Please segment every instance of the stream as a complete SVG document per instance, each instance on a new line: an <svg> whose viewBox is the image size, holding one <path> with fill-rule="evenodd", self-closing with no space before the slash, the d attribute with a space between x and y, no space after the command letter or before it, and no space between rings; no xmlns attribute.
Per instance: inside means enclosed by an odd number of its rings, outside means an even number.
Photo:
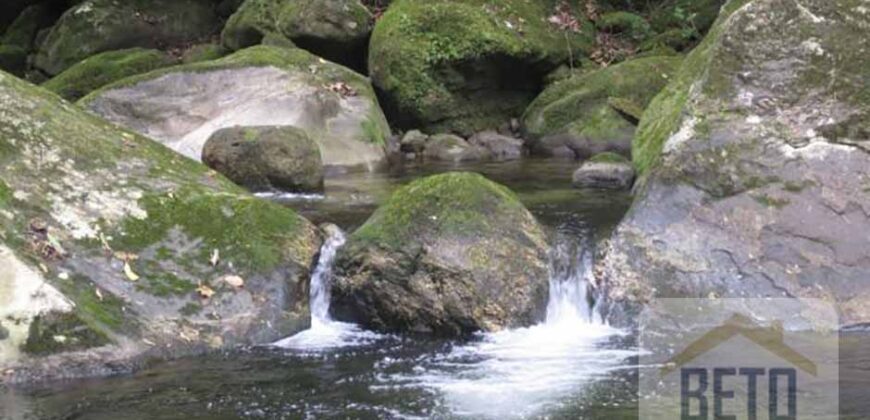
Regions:
<svg viewBox="0 0 870 420"><path fill-rule="evenodd" d="M329 286L334 255L344 242L346 234L335 230L325 243L311 281L312 328L270 345L160 363L130 376L84 380L28 388L0 390L0 419L259 419L355 418L388 419L440 418L445 419L583 418L637 419L637 352L631 335L607 325L599 318L586 288L594 257L594 243L611 232L631 203L629 194L581 191L570 188L570 175L576 163L533 159L514 162L460 166L411 166L385 174L336 175L328 179L323 196L289 196L269 197L294 208L316 223L331 222L351 233L398 186L425 175L456 169L476 171L513 189L549 231L551 240L550 263L550 295L545 322L532 327L478 335L468 341L445 340L374 333L329 318ZM869 340L858 334L840 357L852 372L841 376L845 411L867 412L860 398L845 399L870 389L870 358L861 350Z"/></svg>

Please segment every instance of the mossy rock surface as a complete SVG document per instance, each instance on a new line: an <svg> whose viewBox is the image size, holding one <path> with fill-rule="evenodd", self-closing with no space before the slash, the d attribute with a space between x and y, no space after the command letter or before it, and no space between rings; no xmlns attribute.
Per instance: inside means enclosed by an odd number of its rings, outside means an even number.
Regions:
<svg viewBox="0 0 870 420"><path fill-rule="evenodd" d="M220 129L236 126L293 126L303 129L320 147L324 164L330 167L371 170L382 166L386 160L384 149L385 140L390 136L390 129L373 89L365 77L343 66L326 61L302 49L260 45L239 51L222 59L166 68L122 80L92 93L80 101L82 105L107 119L149 136L193 159L200 160L203 146L211 134Z"/></svg>
<svg viewBox="0 0 870 420"><path fill-rule="evenodd" d="M27 50L31 51L38 32L42 29L51 26L58 16L56 9L53 5L47 2L32 5L23 10L19 16L12 23L0 39L0 44L11 45L18 46Z"/></svg>
<svg viewBox="0 0 870 420"><path fill-rule="evenodd" d="M47 89L54 92L68 100L75 101L101 87L128 77L152 71L156 69L173 65L175 61L159 50L136 48L123 50L113 51L102 53L89 57L46 82L42 86Z"/></svg>
<svg viewBox="0 0 870 420"><path fill-rule="evenodd" d="M161 48L187 44L213 35L219 28L219 19L215 11L215 4L210 0L86 0L66 11L47 36L36 56L35 67L51 75L56 75L86 58L101 52L135 47L150 48Z"/></svg>
<svg viewBox="0 0 870 420"><path fill-rule="evenodd" d="M870 274L870 241L865 233L869 230L870 131L866 130L870 106L870 15L863 0L730 0L703 42L690 53L671 82L653 101L642 116L633 149L633 160L641 175L631 211L618 228L599 270L617 316L628 322L640 305L655 297L730 298L813 298L837 310L842 326L870 322L870 289L866 280Z"/></svg>
<svg viewBox="0 0 870 420"><path fill-rule="evenodd" d="M327 59L361 70L365 68L365 60L366 44L372 29L374 20L370 11L358 0L298 0L289 2L274 0L246 0L239 9L229 20L222 33L222 43L233 51L261 43L265 37L272 35L280 35L292 41L297 45Z"/></svg>
<svg viewBox="0 0 870 420"><path fill-rule="evenodd" d="M418 180L400 189L372 215L368 221L352 234L337 256L336 277L332 287L332 312L340 319L356 322L378 330L417 332L453 336L532 324L541 318L545 306L548 285L546 240L540 225L510 190L475 173L447 173Z"/></svg>
<svg viewBox="0 0 870 420"><path fill-rule="evenodd" d="M635 59L595 71L573 76L548 86L528 108L523 116L523 128L532 141L532 151L539 154L550 155L565 155L586 158L603 151L616 151L627 155L634 132L634 122L628 113L637 115L673 77L682 60L680 56L659 56Z"/></svg>
<svg viewBox="0 0 870 420"><path fill-rule="evenodd" d="M581 24L576 31L564 31L546 20L555 13L557 1L493 0L401 0L393 3L376 25L370 45L369 68L374 84L383 91L388 101L387 108L400 125L435 132L451 131L468 136L475 132L494 127L520 114L538 91L545 75L572 56L577 59L592 50L594 27L583 19L579 6L571 1L572 10Z"/></svg>
<svg viewBox="0 0 870 420"><path fill-rule="evenodd" d="M314 226L288 208L254 198L229 181L200 164L176 154L157 143L98 118L46 91L5 73L0 73L0 103L5 111L0 118L0 238L13 254L4 266L15 270L0 273L0 279L15 289L35 284L55 292L58 303L45 308L65 307L97 335L105 336L109 346L102 346L98 358L87 350L67 351L47 364L0 356L0 368L15 368L14 380L106 374L140 357L171 357L217 347L268 342L308 327L307 278L321 241ZM5 310L21 306L24 327L32 320L39 301L3 305ZM234 288L221 279L228 274L244 278L245 289ZM205 308L198 315L184 309L193 302ZM207 299L201 298L207 289L215 292Z"/></svg>

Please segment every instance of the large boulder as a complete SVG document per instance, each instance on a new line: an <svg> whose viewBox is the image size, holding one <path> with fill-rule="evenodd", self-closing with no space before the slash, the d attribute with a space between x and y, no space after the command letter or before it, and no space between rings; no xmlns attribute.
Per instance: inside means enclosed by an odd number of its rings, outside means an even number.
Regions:
<svg viewBox="0 0 870 420"><path fill-rule="evenodd" d="M546 304L548 287L547 243L541 227L510 190L475 173L448 173L418 180L398 190L365 224L352 234L337 256L331 310L335 318L358 323L377 330L413 332L452 336L530 325L542 319Z"/></svg>
<svg viewBox="0 0 870 420"><path fill-rule="evenodd" d="M554 83L541 93L527 109L523 117L523 128L530 140L532 152L539 155L575 158L588 158L598 153L609 151L629 155L638 117L659 91L665 87L682 61L680 56L659 56L635 59Z"/></svg>
<svg viewBox="0 0 870 420"><path fill-rule="evenodd" d="M80 103L100 116L146 135L193 159L200 159L205 142L216 130L236 126L293 126L303 129L320 146L323 164L332 168L357 168L374 169L385 164L384 144L391 132L372 88L366 78L342 66L326 61L300 49L265 46L254 46L218 60L173 67L126 79L106 87L82 99Z"/></svg>
<svg viewBox="0 0 870 420"><path fill-rule="evenodd" d="M74 101L103 86L134 75L145 73L174 64L174 60L162 52L154 49L133 48L122 50L105 52L89 57L42 84L43 87L56 93L68 100Z"/></svg>
<svg viewBox="0 0 870 420"><path fill-rule="evenodd" d="M654 100L643 115L634 147L634 160L641 173L641 186L632 209L615 233L600 269L614 319L622 319L652 297L793 297L820 298L837 306L843 325L870 322L870 202L870 71L870 17L865 0L731 0L703 43L689 55L673 82Z"/></svg>
<svg viewBox="0 0 870 420"><path fill-rule="evenodd" d="M118 373L151 358L172 357L215 348L265 343L307 328L309 321L307 293L310 268L321 241L314 226L288 208L251 197L229 181L200 164L176 154L157 143L99 119L52 94L5 73L0 73L0 218L0 315L7 338L0 341L0 381L22 381Z"/></svg>
<svg viewBox="0 0 870 420"><path fill-rule="evenodd" d="M136 47L151 48L163 48L187 44L211 36L219 29L220 23L213 0L149 0L131 1L109 0L87 0L71 8L64 13L41 45L35 60L35 67L51 75L56 75L91 55L106 51Z"/></svg>
<svg viewBox="0 0 870 420"><path fill-rule="evenodd" d="M292 127L234 127L218 130L209 138L204 147L202 159L205 164L219 172L238 184L254 191L271 191L275 190L301 192L319 191L323 189L324 173L319 147L303 130Z"/></svg>
<svg viewBox="0 0 870 420"><path fill-rule="evenodd" d="M594 28L585 21L579 6L565 11L565 28L551 20L559 11L559 5L567 2L514 0L495 2L480 0L400 0L393 3L375 26L370 45L369 68L374 85L383 91L391 118L404 128L421 128L429 132L453 132L466 136L482 130L497 127L520 114L539 91L544 76L560 64L592 49Z"/></svg>
<svg viewBox="0 0 870 420"><path fill-rule="evenodd" d="M297 0L291 1L269 0L246 0L239 9L229 20L222 33L222 43L233 51L259 44L267 35L276 34L285 37L299 46L327 59L361 70L365 70L366 45L373 26L374 19L370 11L358 0Z"/></svg>

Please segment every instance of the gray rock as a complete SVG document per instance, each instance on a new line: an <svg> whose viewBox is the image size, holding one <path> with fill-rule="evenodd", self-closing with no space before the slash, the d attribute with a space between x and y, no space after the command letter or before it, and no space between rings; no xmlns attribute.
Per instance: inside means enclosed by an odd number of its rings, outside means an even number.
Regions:
<svg viewBox="0 0 870 420"><path fill-rule="evenodd" d="M521 158L524 152L524 143L522 140L492 131L486 131L475 134L468 141L471 146L478 146L488 150L493 159L498 161L513 160Z"/></svg>
<svg viewBox="0 0 870 420"><path fill-rule="evenodd" d="M401 138L401 150L406 153L420 153L424 150L429 139L429 136L418 130L410 130Z"/></svg>
<svg viewBox="0 0 870 420"><path fill-rule="evenodd" d="M336 259L335 279L332 285L332 313L338 319L355 322L377 330L425 333L446 336L466 335L478 331L495 331L506 328L532 325L543 318L548 290L547 242L541 226L511 191L477 174L453 172L420 179L399 190L361 227L351 235Z"/></svg>
<svg viewBox="0 0 870 420"><path fill-rule="evenodd" d="M9 336L9 330L3 326L3 322L1 320L0 323L0 340L4 340L8 338Z"/></svg>
<svg viewBox="0 0 870 420"><path fill-rule="evenodd" d="M460 162L481 161L491 159L492 155L489 150L483 147L469 144L465 139L451 134L438 134L429 138L422 156L427 160L451 162L457 163Z"/></svg>
<svg viewBox="0 0 870 420"><path fill-rule="evenodd" d="M572 179L572 185L577 188L609 189L618 190L626 190L630 189L636 173L630 163L626 162L603 162L587 161L580 166L574 173Z"/></svg>
<svg viewBox="0 0 870 420"><path fill-rule="evenodd" d="M344 67L323 60L301 49L257 45L218 60L173 67L124 80L104 88L82 99L80 103L102 117L146 135L193 159L200 160L205 142L216 130L236 126L293 126L303 129L319 145L324 165L329 169L350 169L375 170L386 165L385 146L390 130L373 90L366 78Z"/></svg>
<svg viewBox="0 0 870 420"><path fill-rule="evenodd" d="M208 140L204 146L202 160L206 165L228 177L232 181L253 191L262 191L277 190L299 192L321 191L323 189L324 171L318 146L304 131L293 127L235 127L218 130Z"/></svg>
<svg viewBox="0 0 870 420"><path fill-rule="evenodd" d="M837 307L842 325L870 322L870 199L868 181L870 177L870 116L870 87L867 70L870 66L870 16L850 0L732 0L727 4L709 36L690 55L670 86L651 103L641 122L632 155L641 177L632 209L616 231L598 271L616 321L629 321L638 308L654 297L752 297L817 298Z"/></svg>

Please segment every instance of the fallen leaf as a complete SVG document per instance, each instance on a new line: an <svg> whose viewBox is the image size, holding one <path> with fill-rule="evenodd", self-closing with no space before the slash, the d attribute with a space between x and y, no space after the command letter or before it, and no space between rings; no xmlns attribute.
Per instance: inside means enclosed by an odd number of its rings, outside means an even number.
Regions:
<svg viewBox="0 0 870 420"><path fill-rule="evenodd" d="M129 264L129 262L125 261L124 268L124 272L127 277L129 281L134 282L138 281L141 278L134 272Z"/></svg>
<svg viewBox="0 0 870 420"><path fill-rule="evenodd" d="M114 257L119 260L121 261L128 262L135 261L139 259L139 256L135 254L121 251L119 251L114 253Z"/></svg>
<svg viewBox="0 0 870 420"><path fill-rule="evenodd" d="M209 261L212 266L214 267L218 265L220 260L219 251L218 249L214 249L210 259Z"/></svg>
<svg viewBox="0 0 870 420"><path fill-rule="evenodd" d="M222 281L237 289L243 288L245 284L244 279L238 276L233 275L229 275L221 278L221 282Z"/></svg>
<svg viewBox="0 0 870 420"><path fill-rule="evenodd" d="M154 346L157 345L153 342L147 339L142 339L142 342L150 346Z"/></svg>
<svg viewBox="0 0 870 420"><path fill-rule="evenodd" d="M197 293L204 299L208 299L212 297L215 293L213 289L208 286L200 283L196 290Z"/></svg>
<svg viewBox="0 0 870 420"><path fill-rule="evenodd" d="M104 298L99 288L95 288L95 294L99 300L100 301L102 302Z"/></svg>

